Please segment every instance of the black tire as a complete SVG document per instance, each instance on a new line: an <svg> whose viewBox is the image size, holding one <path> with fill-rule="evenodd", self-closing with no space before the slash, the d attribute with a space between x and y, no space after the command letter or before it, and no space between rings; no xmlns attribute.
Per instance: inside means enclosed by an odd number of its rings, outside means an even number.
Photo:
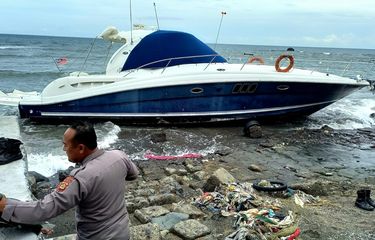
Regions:
<svg viewBox="0 0 375 240"><path fill-rule="evenodd" d="M259 185L260 181L257 181L253 183L253 188L259 191L272 192L280 191L284 191L287 190L288 187L286 186L288 185L283 182L279 181L268 181L273 185L278 185L274 187L267 187L261 186Z"/></svg>

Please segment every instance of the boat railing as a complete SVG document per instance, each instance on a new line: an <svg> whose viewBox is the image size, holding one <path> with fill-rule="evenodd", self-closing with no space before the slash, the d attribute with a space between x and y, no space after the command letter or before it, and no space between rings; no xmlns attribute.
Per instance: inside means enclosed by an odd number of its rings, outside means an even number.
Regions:
<svg viewBox="0 0 375 240"><path fill-rule="evenodd" d="M302 69L311 70L311 72L316 72L316 71L348 77L359 80L369 80L375 78L374 74L375 66L375 59L371 59L367 61L355 61L351 60L347 61L329 60L323 59L325 60L308 60L304 60L296 61L296 67Z"/></svg>
<svg viewBox="0 0 375 240"><path fill-rule="evenodd" d="M234 57L227 57L228 61L234 63L242 63L240 70L247 66L252 59L260 60L263 62L256 61L252 64L258 64L275 65L277 58L281 55L290 55L294 56L294 68L299 69L308 70L312 72L320 72L328 74L333 74L341 76L361 80L359 79L366 80L375 79L375 59L363 57L364 58L356 59L354 60L350 58L350 55L343 57L343 60L337 60L329 59L329 55L325 55L321 58L317 59L314 55L313 59L311 56L304 56L300 53L284 52L275 56L275 52L263 52L259 53L255 52L253 53L244 53L242 56L238 55ZM283 62L280 64L287 64L287 61Z"/></svg>
<svg viewBox="0 0 375 240"><path fill-rule="evenodd" d="M162 71L161 74L169 67L172 61L185 59L189 59L202 58L211 57L211 59L207 64L203 70L206 70L210 64L214 61L216 57L221 56L218 54L208 54L206 55L196 55L179 57L167 58L151 62L148 63L140 66L127 72L124 76L125 77L134 72L152 65L164 62L166 62L168 63L164 66Z"/></svg>

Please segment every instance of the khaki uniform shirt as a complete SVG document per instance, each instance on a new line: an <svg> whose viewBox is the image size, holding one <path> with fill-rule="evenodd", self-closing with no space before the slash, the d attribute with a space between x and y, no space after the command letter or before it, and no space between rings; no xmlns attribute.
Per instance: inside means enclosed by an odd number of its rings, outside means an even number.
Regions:
<svg viewBox="0 0 375 240"><path fill-rule="evenodd" d="M12 199L7 199L7 204L1 216L4 220L18 223L33 224L47 220L56 216L64 212L73 207L77 206L76 215L77 239L81 240L92 239L129 239L128 215L124 198L125 190L125 180L132 180L136 178L138 174L137 168L126 156L122 151L115 150L111 151L97 150L83 160L79 167L73 170L68 178L59 184L55 191L48 195L42 200L31 202L24 202Z"/></svg>

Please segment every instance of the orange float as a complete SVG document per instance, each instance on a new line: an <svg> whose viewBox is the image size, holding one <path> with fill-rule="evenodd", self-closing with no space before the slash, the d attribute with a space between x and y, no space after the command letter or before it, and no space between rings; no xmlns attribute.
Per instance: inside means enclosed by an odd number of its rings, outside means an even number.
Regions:
<svg viewBox="0 0 375 240"><path fill-rule="evenodd" d="M250 64L254 62L260 62L258 63L263 65L265 63L263 58L261 57L251 57L253 58L249 59L248 63Z"/></svg>
<svg viewBox="0 0 375 240"><path fill-rule="evenodd" d="M294 57L291 55L280 55L276 60L275 64L275 68L277 72L288 72L293 68L294 64ZM281 69L280 64L283 59L287 59L289 60L289 64L286 68L282 68Z"/></svg>

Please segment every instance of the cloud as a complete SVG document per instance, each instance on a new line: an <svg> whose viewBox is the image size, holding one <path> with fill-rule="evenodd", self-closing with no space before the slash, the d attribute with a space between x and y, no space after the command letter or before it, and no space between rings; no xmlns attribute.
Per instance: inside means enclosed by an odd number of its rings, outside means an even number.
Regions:
<svg viewBox="0 0 375 240"><path fill-rule="evenodd" d="M302 37L302 41L305 45L310 46L308 45L319 46L335 46L340 47L347 46L353 43L353 40L355 40L355 38L353 34L336 35L337 34L329 34L324 36L318 37L314 36L308 36Z"/></svg>
<svg viewBox="0 0 375 240"><path fill-rule="evenodd" d="M160 27L166 29L185 31L189 32L206 42L214 42L217 32L221 16L221 10L227 12L222 24L219 43L228 43L270 45L320 46L345 47L362 47L375 48L375 40L371 37L375 36L375 29L372 25L375 21L375 0L367 0L346 1L338 0L264 0L260 1L250 0L155 0ZM60 1L40 0L36 1L24 0L0 0L0 22L4 23L0 29L2 33L91 37L95 36L108 26L113 25L122 30L130 29L130 17L129 9L130 5L128 0L68 0ZM140 1L132 0L132 22L155 26L156 22L153 1Z"/></svg>

